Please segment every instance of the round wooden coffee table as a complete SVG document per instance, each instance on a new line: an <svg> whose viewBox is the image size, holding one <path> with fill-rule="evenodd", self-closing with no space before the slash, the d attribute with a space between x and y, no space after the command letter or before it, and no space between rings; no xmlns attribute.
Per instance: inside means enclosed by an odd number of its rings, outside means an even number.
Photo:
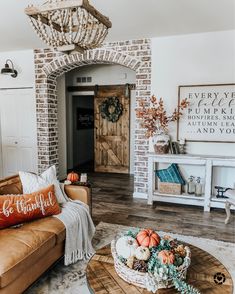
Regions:
<svg viewBox="0 0 235 294"><path fill-rule="evenodd" d="M191 266L188 271L187 278L187 282L197 288L203 294L233 294L233 283L230 275L225 267L214 257L207 252L195 246L189 245L191 250L192 256ZM113 259L111 253L110 245L98 250L98 251L90 261L87 268L87 281L91 293L98 294L125 294L150 294L151 292L127 283L120 278L115 271ZM158 294L174 294L179 293L173 288L169 289L164 289L158 290Z"/></svg>

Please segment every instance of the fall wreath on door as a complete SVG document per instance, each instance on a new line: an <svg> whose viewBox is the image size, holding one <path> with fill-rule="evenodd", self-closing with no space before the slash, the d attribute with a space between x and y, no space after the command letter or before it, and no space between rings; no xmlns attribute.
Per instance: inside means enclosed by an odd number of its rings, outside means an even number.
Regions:
<svg viewBox="0 0 235 294"><path fill-rule="evenodd" d="M114 123L117 122L122 114L123 110L123 105L122 105L117 97L109 97L101 104L100 108L101 116L102 118Z"/></svg>

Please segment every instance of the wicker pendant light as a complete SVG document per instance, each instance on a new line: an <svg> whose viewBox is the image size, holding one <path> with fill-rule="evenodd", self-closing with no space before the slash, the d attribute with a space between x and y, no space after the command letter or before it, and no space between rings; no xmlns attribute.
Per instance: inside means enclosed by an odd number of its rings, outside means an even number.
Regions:
<svg viewBox="0 0 235 294"><path fill-rule="evenodd" d="M92 6L89 4L88 0L50 0L38 7L30 6L24 10L29 17L32 25L35 31L42 41L46 43L48 46L56 48L61 51L71 52L75 50L81 52L85 50L92 49L100 46L104 40L108 33L108 29L111 28L112 24L108 18L104 16Z"/></svg>

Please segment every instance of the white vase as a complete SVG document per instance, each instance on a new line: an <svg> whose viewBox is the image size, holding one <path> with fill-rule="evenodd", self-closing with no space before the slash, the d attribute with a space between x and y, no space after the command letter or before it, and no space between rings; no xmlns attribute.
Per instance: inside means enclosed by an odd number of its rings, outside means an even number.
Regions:
<svg viewBox="0 0 235 294"><path fill-rule="evenodd" d="M154 151L158 154L167 154L169 152L169 148L170 136L168 134L162 133L160 134L156 134L153 138Z"/></svg>

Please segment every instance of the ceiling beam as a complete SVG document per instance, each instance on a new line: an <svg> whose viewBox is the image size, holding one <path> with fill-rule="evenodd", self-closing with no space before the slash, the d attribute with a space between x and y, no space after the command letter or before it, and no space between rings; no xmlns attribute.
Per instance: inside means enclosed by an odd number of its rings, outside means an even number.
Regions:
<svg viewBox="0 0 235 294"><path fill-rule="evenodd" d="M97 87L97 86L91 85L87 85L85 86L68 86L67 89L68 92L86 92L95 91ZM98 85L99 90L100 89L106 89L107 87L111 88L113 86L111 85ZM128 84L130 90L135 90L136 88L136 84ZM122 84L121 84L119 85L113 85L114 88L126 86Z"/></svg>

